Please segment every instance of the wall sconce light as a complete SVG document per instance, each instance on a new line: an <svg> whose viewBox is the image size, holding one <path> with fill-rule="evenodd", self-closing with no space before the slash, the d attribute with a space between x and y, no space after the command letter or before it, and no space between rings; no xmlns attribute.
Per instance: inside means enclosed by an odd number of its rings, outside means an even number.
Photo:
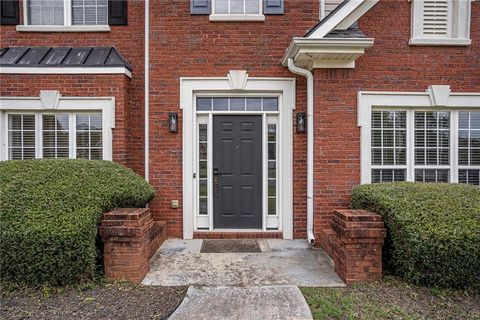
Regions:
<svg viewBox="0 0 480 320"><path fill-rule="evenodd" d="M297 120L296 124L297 126L297 130L296 128L297 133L305 133L307 128L306 127L306 113L300 112L302 113L297 113Z"/></svg>
<svg viewBox="0 0 480 320"><path fill-rule="evenodd" d="M176 113L169 113L168 116L168 118L169 132L178 132L178 114Z"/></svg>

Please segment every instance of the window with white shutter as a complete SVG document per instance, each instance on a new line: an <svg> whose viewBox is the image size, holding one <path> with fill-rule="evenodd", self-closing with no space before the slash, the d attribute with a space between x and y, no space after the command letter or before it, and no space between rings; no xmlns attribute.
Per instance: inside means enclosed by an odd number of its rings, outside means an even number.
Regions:
<svg viewBox="0 0 480 320"><path fill-rule="evenodd" d="M7 123L6 134L7 140L5 141L7 153L5 157L0 157L9 160L23 160L39 158L62 158L99 160L104 159L104 133L102 113L96 112L89 113L81 112L64 112L58 113L30 112L26 113L15 112L7 114Z"/></svg>
<svg viewBox="0 0 480 320"><path fill-rule="evenodd" d="M440 111L430 110L417 110L413 106L407 109L372 107L369 129L369 178L368 182L375 183L406 181L446 183L464 183L480 186L480 109L476 108L469 111L461 111L450 109Z"/></svg>
<svg viewBox="0 0 480 320"><path fill-rule="evenodd" d="M108 19L107 10L108 4L107 0L72 0L72 25L108 25Z"/></svg>
<svg viewBox="0 0 480 320"><path fill-rule="evenodd" d="M27 25L36 26L42 25L43 26L104 26L108 25L108 0L25 0Z"/></svg>
<svg viewBox="0 0 480 320"><path fill-rule="evenodd" d="M410 40L410 45L471 45L470 34L470 15L471 5L470 0L412 0L412 37Z"/></svg>

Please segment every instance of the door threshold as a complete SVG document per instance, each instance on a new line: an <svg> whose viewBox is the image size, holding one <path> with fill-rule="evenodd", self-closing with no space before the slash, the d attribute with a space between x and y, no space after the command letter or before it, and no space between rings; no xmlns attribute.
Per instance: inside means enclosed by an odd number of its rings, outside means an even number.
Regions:
<svg viewBox="0 0 480 320"><path fill-rule="evenodd" d="M216 232L221 233L226 233L230 232L239 233L266 233L277 233L282 231L271 229L264 230L262 229L215 229L211 230L207 229L199 229L194 231L199 233L203 232L207 233L208 232L212 233Z"/></svg>

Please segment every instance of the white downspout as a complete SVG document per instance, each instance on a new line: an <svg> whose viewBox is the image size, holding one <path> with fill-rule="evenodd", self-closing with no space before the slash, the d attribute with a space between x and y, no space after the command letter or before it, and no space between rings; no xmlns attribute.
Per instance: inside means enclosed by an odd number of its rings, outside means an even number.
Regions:
<svg viewBox="0 0 480 320"><path fill-rule="evenodd" d="M148 183L149 179L149 142L149 80L149 0L145 0L145 37L144 42L145 46L144 50L145 56L145 64L144 66L145 70L144 75L145 79L144 86L145 86L144 91L144 99L145 108L144 121L145 149L145 164L144 162L145 170L145 179Z"/></svg>
<svg viewBox="0 0 480 320"><path fill-rule="evenodd" d="M313 161L314 157L314 123L313 119L314 109L314 79L313 75L309 70L298 67L294 65L293 58L288 58L288 68L292 73L306 77L307 81L307 237L308 243L312 245L315 243L315 239L313 230L314 222L313 217L314 213L313 198L313 171L314 165Z"/></svg>

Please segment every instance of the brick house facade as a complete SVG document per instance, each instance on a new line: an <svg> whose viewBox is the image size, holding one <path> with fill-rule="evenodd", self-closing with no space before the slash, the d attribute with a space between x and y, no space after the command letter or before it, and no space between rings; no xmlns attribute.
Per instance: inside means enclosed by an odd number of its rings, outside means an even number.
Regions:
<svg viewBox="0 0 480 320"><path fill-rule="evenodd" d="M110 159L125 165L142 175L146 173L157 194L150 208L155 220L166 221L169 237L270 237L307 238L309 216L307 202L308 152L313 152L313 235L316 239L329 224L334 210L347 208L352 188L361 183L394 180L429 180L433 173L437 181L479 183L480 157L477 152L480 106L480 3L465 1L466 6L446 3L448 21L444 38L441 24L431 37L423 20L423 36L414 36L419 22L411 17L418 12L426 14L425 7L416 8L418 1L396 0L370 1L264 1L252 15L221 13L220 1L149 1L148 110L148 172L145 166L145 2L129 1L125 23L89 29L71 25L37 28L27 22L29 4L19 0L18 21L1 26L0 110L1 116L2 161L10 159L15 146L6 142L16 129L10 126L10 117L25 113L20 106L23 97L39 97L41 91L60 92L59 102L48 107L42 98L37 99L45 111L35 109L37 127L44 125L43 114L62 114L61 103L70 108L69 148L84 143L77 135L88 131L91 145L94 130L72 129L83 110L62 99L85 97L113 97L114 111ZM216 154L213 126L227 126L215 120L233 115L246 115L239 125L243 126L254 115L263 119L257 137L263 151L258 163L261 167L262 182L251 192L240 182L232 197L243 191L239 207L223 208L236 201L228 201L220 178L220 195L215 191L214 162L228 154ZM50 67L61 71L53 75L44 64L45 56L28 72L20 57L7 61L6 55L15 47L35 48L42 47L114 47L131 66L131 73L114 73L106 64L93 74L82 70L86 65ZM297 132L297 118L307 122L308 87L306 78L289 71L288 58L295 65L313 73L313 150L307 149L308 124L305 132ZM251 204L249 215L261 214L262 222L256 227L215 227L218 211L241 210ZM434 117L437 125L425 124L436 130L437 143L430 145L411 145L422 128L413 128L416 119L421 117ZM273 111L230 112L234 103L265 103L277 99ZM398 118L396 129L389 130L387 120L381 123L377 134L371 122L377 116ZM457 132L469 132L466 161L462 160ZM194 112L207 100L226 112ZM169 132L169 116L172 112L178 115L178 132ZM416 158L417 153L435 149L436 155L432 160ZM35 148L43 148L37 135L47 135L51 130L36 128ZM257 192L263 193L259 204L248 201ZM403 137L386 144L390 131ZM442 132L448 132L449 140L443 146L439 141ZM200 148L207 148L204 174ZM24 140L18 149L24 157L28 148ZM275 128L275 137L268 143L269 128ZM380 147L370 141L380 133ZM42 158L46 150L35 150L35 157ZM378 163L373 156L378 150L382 154ZM275 166L272 175L268 175L269 163ZM268 150L272 143L275 155L270 156ZM444 160L441 155L444 149L450 151ZM74 150L69 152L70 158L79 156ZM19 117L23 129L28 121ZM440 127L443 120L448 122L447 127ZM220 163L226 171L228 161ZM224 198L217 204L213 197ZM276 186L267 188L269 180ZM368 105L369 98L378 102ZM390 151L394 153L393 160L389 160ZM270 205L274 214L268 215ZM462 121L466 116L467 128Z"/></svg>

